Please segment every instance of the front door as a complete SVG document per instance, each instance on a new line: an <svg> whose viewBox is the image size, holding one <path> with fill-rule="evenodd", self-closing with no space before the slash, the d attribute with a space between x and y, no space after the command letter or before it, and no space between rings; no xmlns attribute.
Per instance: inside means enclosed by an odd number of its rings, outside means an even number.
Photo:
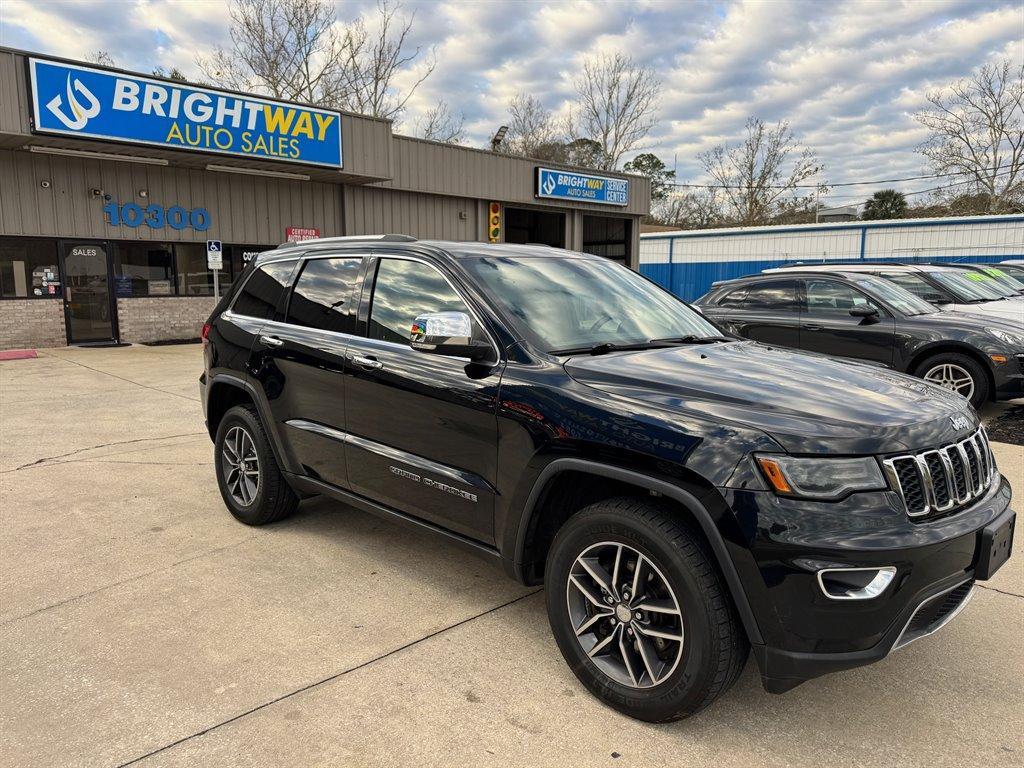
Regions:
<svg viewBox="0 0 1024 768"><path fill-rule="evenodd" d="M63 241L61 251L64 294L64 303L68 343L108 342L117 340L116 307L112 296L110 263L106 242L72 241Z"/></svg>
<svg viewBox="0 0 1024 768"><path fill-rule="evenodd" d="M464 359L420 352L409 346L409 332L415 318L421 313L447 311L471 312L467 303L437 267L419 260L395 256L381 258L369 267L367 282L377 273L367 320L363 320L371 284L364 286L357 335L349 341L345 365L345 393L346 455L351 488L359 494L477 540L493 542L493 514L497 468L497 401L502 368L479 368ZM487 336L474 324L482 339Z"/></svg>
<svg viewBox="0 0 1024 768"><path fill-rule="evenodd" d="M825 278L810 278L805 281L805 307L801 317L800 347L805 350L840 357L877 362L891 368L895 339L895 321L891 314L866 295L848 284ZM863 306L873 307L879 314L873 318L863 318L849 315L851 310Z"/></svg>

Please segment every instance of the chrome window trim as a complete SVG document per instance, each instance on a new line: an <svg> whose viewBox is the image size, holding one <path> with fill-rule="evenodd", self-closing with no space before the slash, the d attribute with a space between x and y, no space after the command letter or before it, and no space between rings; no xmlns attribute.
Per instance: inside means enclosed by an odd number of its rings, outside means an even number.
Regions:
<svg viewBox="0 0 1024 768"><path fill-rule="evenodd" d="M966 438L950 444L917 453L891 456L882 460L883 469L892 489L899 497L908 516L912 518L920 518L936 512L944 512L980 499L991 487L998 475L990 445L984 428L980 426ZM895 465L902 461L912 461L920 483L924 504L923 509L911 511L907 506L906 497ZM952 503L938 506L935 494L934 479L924 457L937 453L941 460L946 474L946 485ZM965 492L961 493L954 478L954 464L959 464L963 471ZM972 477L970 455L975 458L978 480L974 481Z"/></svg>
<svg viewBox="0 0 1024 768"><path fill-rule="evenodd" d="M901 649L914 642L937 632L958 616L972 599L976 589L974 584L957 607L938 623L927 631L904 642L903 637L916 616L925 606L947 595L964 584L973 581L968 578L937 594L922 601L908 619L889 652Z"/></svg>

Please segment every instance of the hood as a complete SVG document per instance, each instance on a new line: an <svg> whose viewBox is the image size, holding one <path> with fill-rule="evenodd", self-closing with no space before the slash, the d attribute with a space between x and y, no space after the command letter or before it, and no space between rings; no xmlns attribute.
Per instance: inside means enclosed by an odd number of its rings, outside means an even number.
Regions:
<svg viewBox="0 0 1024 768"><path fill-rule="evenodd" d="M565 365L567 373L582 384L614 394L651 403L690 416L763 430L791 453L877 454L931 447L961 439L978 427L977 416L964 398L923 381L882 368L748 342L729 342L571 358ZM951 416L967 415L968 426L956 430Z"/></svg>
<svg viewBox="0 0 1024 768"><path fill-rule="evenodd" d="M956 313L988 318L1000 318L1015 322L1019 328L1024 322L1024 301L1009 299L1004 299L975 304L961 304L949 305L948 309Z"/></svg>

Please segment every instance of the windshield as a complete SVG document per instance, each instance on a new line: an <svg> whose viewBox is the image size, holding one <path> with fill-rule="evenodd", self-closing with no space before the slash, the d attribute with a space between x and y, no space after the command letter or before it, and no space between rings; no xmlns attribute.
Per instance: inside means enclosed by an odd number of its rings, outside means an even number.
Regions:
<svg viewBox="0 0 1024 768"><path fill-rule="evenodd" d="M998 267L986 267L983 274L991 277L998 286L1004 293L1004 295L1017 296L1024 290L1024 286L1020 285L1009 273Z"/></svg>
<svg viewBox="0 0 1024 768"><path fill-rule="evenodd" d="M999 264L998 270L1005 274L1015 281L1019 285L1019 289L1024 290L1024 266L1008 265Z"/></svg>
<svg viewBox="0 0 1024 768"><path fill-rule="evenodd" d="M885 279L869 275L850 275L856 284L897 311L905 315L918 315L935 313L936 309L933 305L896 284Z"/></svg>
<svg viewBox="0 0 1024 768"><path fill-rule="evenodd" d="M519 327L520 332L546 351L584 349L603 344L627 345L665 339L721 337L721 331L674 296L625 267L610 261L592 259L515 256L467 258L462 261L469 272L483 285Z"/></svg>
<svg viewBox="0 0 1024 768"><path fill-rule="evenodd" d="M931 278L951 293L958 302L976 302L997 300L1003 298L1001 294L981 281L968 279L963 272L952 270L936 271L927 273Z"/></svg>

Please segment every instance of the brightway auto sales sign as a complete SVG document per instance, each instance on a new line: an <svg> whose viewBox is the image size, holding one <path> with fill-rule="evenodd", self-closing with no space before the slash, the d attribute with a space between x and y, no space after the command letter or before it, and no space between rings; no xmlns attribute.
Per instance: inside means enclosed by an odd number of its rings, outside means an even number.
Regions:
<svg viewBox="0 0 1024 768"><path fill-rule="evenodd" d="M251 158L342 168L341 117L338 112L248 96L123 73L41 59L31 58L29 63L35 132L119 141L180 150L197 151Z"/></svg>

